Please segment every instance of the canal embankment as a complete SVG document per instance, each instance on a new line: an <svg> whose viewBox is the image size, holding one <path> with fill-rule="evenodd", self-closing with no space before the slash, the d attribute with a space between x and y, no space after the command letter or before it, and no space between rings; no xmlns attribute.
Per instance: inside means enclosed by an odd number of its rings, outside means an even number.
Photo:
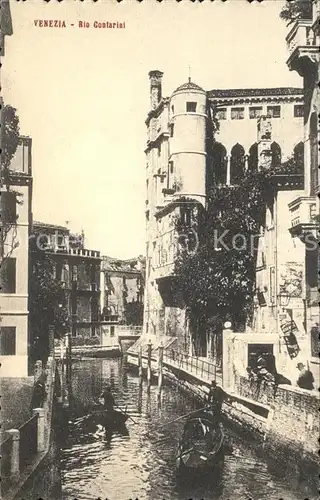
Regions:
<svg viewBox="0 0 320 500"><path fill-rule="evenodd" d="M216 380L223 388L227 397L222 409L226 425L232 427L243 435L260 443L262 452L267 454L277 467L282 467L284 474L295 475L306 471L310 474L318 470L319 402L319 396L317 391L310 391L287 385L274 385L264 381L260 384L254 383L243 377L235 376L235 383L228 387L223 384L222 371L211 361L180 354L172 348L165 348L163 353L162 370L162 375L164 379L186 391L205 403L212 378ZM126 356L127 362L135 369L147 375L149 369L156 380L159 374L159 345L155 345L151 348L146 345L142 346L141 340L139 344L129 349Z"/></svg>
<svg viewBox="0 0 320 500"><path fill-rule="evenodd" d="M56 433L59 416L59 407L58 403L60 382L54 359L50 358L43 369L41 362L37 362L35 373L35 382L42 376L45 381L44 399L34 408L30 408L30 399L28 403L29 418L19 427L6 430L4 440L1 444L1 480L2 499L7 500L33 500L40 497L46 500L53 500L61 498L61 487L58 456L59 452Z"/></svg>

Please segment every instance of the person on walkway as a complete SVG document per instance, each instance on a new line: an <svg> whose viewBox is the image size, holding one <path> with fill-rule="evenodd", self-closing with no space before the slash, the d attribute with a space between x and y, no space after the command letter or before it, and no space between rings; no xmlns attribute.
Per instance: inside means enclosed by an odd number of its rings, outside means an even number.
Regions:
<svg viewBox="0 0 320 500"><path fill-rule="evenodd" d="M47 376L45 371L44 370L36 381L33 388L32 396L30 406L30 410L43 407L44 402L46 395L46 385L45 387Z"/></svg>
<svg viewBox="0 0 320 500"><path fill-rule="evenodd" d="M312 372L307 368L305 366L302 362L297 363L297 367L300 373L299 374L297 382L298 387L309 390L313 390L314 388L314 378Z"/></svg>
<svg viewBox="0 0 320 500"><path fill-rule="evenodd" d="M104 401L103 405L104 405L105 410L112 412L114 408L115 402L111 389L110 385L107 385L103 391L100 396Z"/></svg>
<svg viewBox="0 0 320 500"><path fill-rule="evenodd" d="M212 380L208 396L208 403L211 407L211 409L214 415L218 418L220 417L221 413L222 403L225 398L225 394L222 388L218 386L215 380Z"/></svg>

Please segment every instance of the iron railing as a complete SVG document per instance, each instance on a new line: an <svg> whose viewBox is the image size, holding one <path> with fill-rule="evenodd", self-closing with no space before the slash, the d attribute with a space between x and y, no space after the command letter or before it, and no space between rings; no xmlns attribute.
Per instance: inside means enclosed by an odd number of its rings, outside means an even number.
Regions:
<svg viewBox="0 0 320 500"><path fill-rule="evenodd" d="M20 433L19 454L19 458L20 470L21 472L28 462L32 461L34 456L37 452L37 436L38 418L37 414L32 417L19 428Z"/></svg>
<svg viewBox="0 0 320 500"><path fill-rule="evenodd" d="M215 363L211 361L200 358L195 356L191 356L187 354L177 352L173 350L171 352L167 350L164 354L163 361L187 372L194 375L201 377L202 379L213 380L217 378L221 378L221 370L219 366Z"/></svg>

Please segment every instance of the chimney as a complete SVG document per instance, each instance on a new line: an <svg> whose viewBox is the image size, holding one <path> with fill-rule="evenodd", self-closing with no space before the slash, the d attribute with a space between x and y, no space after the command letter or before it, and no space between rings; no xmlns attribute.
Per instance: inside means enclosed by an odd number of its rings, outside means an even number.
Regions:
<svg viewBox="0 0 320 500"><path fill-rule="evenodd" d="M163 72L162 72L158 70L154 70L149 72L150 86L150 93L151 109L156 109L161 100L162 96L162 82Z"/></svg>

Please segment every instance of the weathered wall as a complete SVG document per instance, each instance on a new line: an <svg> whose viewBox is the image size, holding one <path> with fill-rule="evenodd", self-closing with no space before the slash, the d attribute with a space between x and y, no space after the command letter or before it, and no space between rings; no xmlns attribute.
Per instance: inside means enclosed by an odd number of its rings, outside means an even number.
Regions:
<svg viewBox="0 0 320 500"><path fill-rule="evenodd" d="M309 391L295 387L286 385L280 386L274 386L263 381L260 383L240 376L237 380L237 391L240 395L269 406L270 407L267 436L273 441L279 441L297 453L302 449L304 453L309 455L311 460L317 461L318 453L318 438L320 430L318 408L319 410L319 400L316 391Z"/></svg>

